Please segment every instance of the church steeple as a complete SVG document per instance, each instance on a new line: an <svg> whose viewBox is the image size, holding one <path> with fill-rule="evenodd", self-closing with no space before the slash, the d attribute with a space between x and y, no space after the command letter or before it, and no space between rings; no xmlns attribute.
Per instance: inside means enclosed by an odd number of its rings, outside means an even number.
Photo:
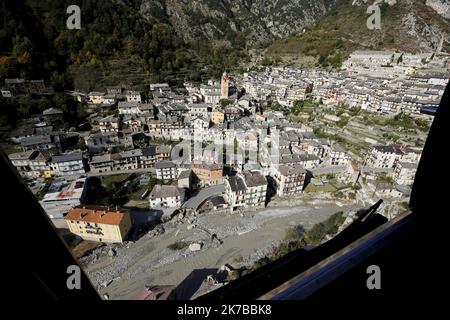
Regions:
<svg viewBox="0 0 450 320"><path fill-rule="evenodd" d="M221 78L221 99L227 99L229 95L229 77L227 73L225 72L224 72Z"/></svg>

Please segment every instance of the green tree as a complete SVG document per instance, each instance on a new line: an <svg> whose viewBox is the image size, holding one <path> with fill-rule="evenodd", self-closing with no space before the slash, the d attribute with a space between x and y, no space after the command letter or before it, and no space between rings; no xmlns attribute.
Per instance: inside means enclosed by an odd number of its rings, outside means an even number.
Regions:
<svg viewBox="0 0 450 320"><path fill-rule="evenodd" d="M269 66L273 65L273 62L269 57L265 56L261 61L261 65L264 66Z"/></svg>

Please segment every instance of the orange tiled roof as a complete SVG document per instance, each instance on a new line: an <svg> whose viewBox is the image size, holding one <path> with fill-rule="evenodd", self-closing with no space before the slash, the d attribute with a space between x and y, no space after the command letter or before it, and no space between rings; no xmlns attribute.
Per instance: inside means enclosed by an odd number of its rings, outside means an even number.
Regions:
<svg viewBox="0 0 450 320"><path fill-rule="evenodd" d="M69 210L68 214L65 217L66 220L77 221L81 221L102 224L115 225L119 225L124 215L130 211L125 209L121 209L116 211L112 210L109 211L102 207L86 207L78 206Z"/></svg>

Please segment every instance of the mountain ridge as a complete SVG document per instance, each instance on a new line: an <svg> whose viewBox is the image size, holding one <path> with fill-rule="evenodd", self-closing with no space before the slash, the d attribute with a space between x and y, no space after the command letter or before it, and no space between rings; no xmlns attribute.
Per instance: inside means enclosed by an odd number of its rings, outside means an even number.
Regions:
<svg viewBox="0 0 450 320"><path fill-rule="evenodd" d="M301 55L315 58L314 62L326 66L338 67L351 51L358 50L395 50L413 53L427 52L434 53L450 53L450 21L442 16L432 7L427 5L426 1L398 0L393 5L389 5L385 2L380 3L381 17L381 30L369 30L366 24L369 15L367 9L370 3L366 1L355 1L341 1L320 21L306 30L303 34L276 41L268 48L267 55L273 59L278 58L284 58L284 60L297 61Z"/></svg>
<svg viewBox="0 0 450 320"><path fill-rule="evenodd" d="M261 59L261 53L266 52L270 59L307 59L313 66L339 67L350 51L358 49L396 49L404 51L450 52L450 21L446 17L450 9L449 0L397 0L395 5L390 6L379 0L382 13L382 30L369 31L366 26L367 14L366 10L372 1L362 0L131 0L63 0L56 2L48 0L17 0L13 2L4 1L0 5L0 78L43 78L58 89L70 88L90 90L120 83L144 85L150 81L161 81L178 82L185 80L199 81L203 77L218 77L225 70L243 71L242 66L248 64L250 55ZM67 5L78 4L81 8L81 30L68 30L65 26Z"/></svg>
<svg viewBox="0 0 450 320"><path fill-rule="evenodd" d="M149 21L169 22L177 34L188 42L201 38L216 42L218 44L233 45L233 38L237 37L238 45L245 46L242 41L245 40L246 47L266 46L276 37L284 37L300 31L305 27L313 23L326 14L335 4L338 0L304 0L300 1L290 0L192 0L188 1L182 0L143 0L140 6L140 13ZM161 15L165 15L164 20Z"/></svg>

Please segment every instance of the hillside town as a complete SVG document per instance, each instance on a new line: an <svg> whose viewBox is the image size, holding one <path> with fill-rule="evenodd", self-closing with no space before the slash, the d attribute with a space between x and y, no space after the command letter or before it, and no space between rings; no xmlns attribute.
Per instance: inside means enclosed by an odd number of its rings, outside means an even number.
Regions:
<svg viewBox="0 0 450 320"><path fill-rule="evenodd" d="M325 216L344 209L349 211L365 207L383 198L382 213L390 220L406 209L417 168L428 131L449 79L450 71L450 55L413 54L385 51L355 51L338 72L323 69L273 66L234 75L224 72L220 79L210 79L200 83L185 83L182 88L163 83L149 83L147 92L140 92L126 85L105 88L102 92L65 92L87 108L88 122L75 128L65 129L63 111L56 105L23 121L22 125L11 132L8 141L9 158L56 227L81 242L106 243L106 247L92 247L91 253L82 257L92 281L105 294L121 297L130 295L122 290L121 281L131 281L137 273L175 264L191 255L214 248L226 247L231 238L249 236L265 223L279 223L280 231L291 222L306 224L318 221L303 214L295 219L295 211L322 210L332 204ZM6 79L1 92L4 98L30 94L50 95L54 92L40 80ZM180 252L167 254L167 247L160 246L148 260L131 251L151 244L177 241L181 238L188 245ZM248 256L278 240L269 237L265 241L248 243ZM159 284L177 285L183 279L161 278L141 278ZM231 263L233 252L221 261L217 264Z"/></svg>

